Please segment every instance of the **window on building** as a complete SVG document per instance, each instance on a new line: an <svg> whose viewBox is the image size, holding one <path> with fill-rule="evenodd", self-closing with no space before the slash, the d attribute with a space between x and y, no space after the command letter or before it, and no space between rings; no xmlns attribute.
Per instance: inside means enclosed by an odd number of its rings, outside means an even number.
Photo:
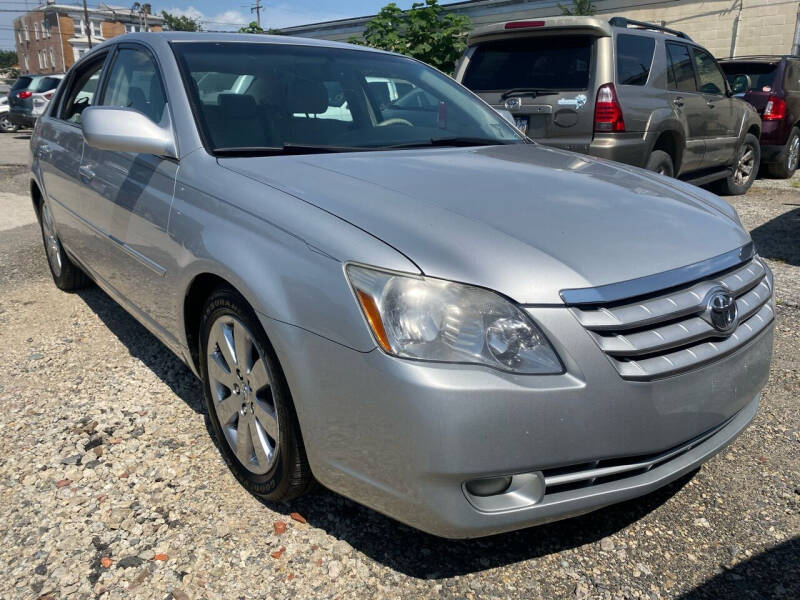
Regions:
<svg viewBox="0 0 800 600"><path fill-rule="evenodd" d="M28 28L27 23L24 23L23 26L24 35L25 41L29 41L29 32Z"/></svg>
<svg viewBox="0 0 800 600"><path fill-rule="evenodd" d="M23 34L21 29L17 29L17 37L20 44L23 42Z"/></svg>
<svg viewBox="0 0 800 600"><path fill-rule="evenodd" d="M30 72L29 60L27 55L23 55L25 71L28 72Z"/></svg>
<svg viewBox="0 0 800 600"><path fill-rule="evenodd" d="M127 25L127 31L130 33L140 32L142 29L140 25L133 23L131 23Z"/></svg>
<svg viewBox="0 0 800 600"><path fill-rule="evenodd" d="M51 67L55 69L56 66L54 49L51 47L49 50L49 52Z"/></svg>
<svg viewBox="0 0 800 600"><path fill-rule="evenodd" d="M43 21L41 26L42 28L42 32L43 38L48 39L51 37L50 27L48 22L47 21Z"/></svg>
<svg viewBox="0 0 800 600"><path fill-rule="evenodd" d="M38 22L34 22L33 27L34 34L34 38L35 40L39 40L39 26Z"/></svg>
<svg viewBox="0 0 800 600"><path fill-rule="evenodd" d="M101 24L99 21L92 20L90 21L91 29L91 33L93 37L97 38L102 37Z"/></svg>
<svg viewBox="0 0 800 600"><path fill-rule="evenodd" d="M80 35L81 36L85 36L85 28L83 19L79 18L74 18L73 21L74 31L76 36Z"/></svg>

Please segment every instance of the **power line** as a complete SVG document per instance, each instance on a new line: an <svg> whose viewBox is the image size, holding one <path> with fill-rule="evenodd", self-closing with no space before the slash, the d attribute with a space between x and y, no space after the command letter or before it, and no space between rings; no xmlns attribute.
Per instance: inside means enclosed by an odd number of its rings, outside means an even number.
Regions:
<svg viewBox="0 0 800 600"><path fill-rule="evenodd" d="M263 7L261 5L261 0L256 0L255 4L250 7L251 15L254 11L257 17L257 24L260 29L261 25L261 11Z"/></svg>

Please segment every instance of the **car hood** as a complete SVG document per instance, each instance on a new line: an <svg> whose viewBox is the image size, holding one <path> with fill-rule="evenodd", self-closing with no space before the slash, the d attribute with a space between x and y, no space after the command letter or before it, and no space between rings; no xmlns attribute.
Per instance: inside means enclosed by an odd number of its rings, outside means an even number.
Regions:
<svg viewBox="0 0 800 600"><path fill-rule="evenodd" d="M218 159L222 166L284 191L333 214L370 233L404 254L426 275L488 287L526 304L561 303L561 289L593 287L642 277L699 262L741 247L750 240L731 207L712 194L649 172L569 152L529 144L465 148L443 148L289 156Z"/></svg>

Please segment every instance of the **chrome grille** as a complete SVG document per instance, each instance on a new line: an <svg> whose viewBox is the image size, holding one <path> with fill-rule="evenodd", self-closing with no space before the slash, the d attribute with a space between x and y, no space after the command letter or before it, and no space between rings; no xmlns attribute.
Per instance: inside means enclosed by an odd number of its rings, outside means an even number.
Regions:
<svg viewBox="0 0 800 600"><path fill-rule="evenodd" d="M694 368L717 359L736 350L757 336L774 318L771 271L756 257L744 265L673 291L631 302L624 301L613 304L571 308L572 313L586 329L623 378L634 380L647 380L663 377ZM723 335L704 317L709 293L716 288L724 288L735 298L739 317L738 325L735 330Z"/></svg>

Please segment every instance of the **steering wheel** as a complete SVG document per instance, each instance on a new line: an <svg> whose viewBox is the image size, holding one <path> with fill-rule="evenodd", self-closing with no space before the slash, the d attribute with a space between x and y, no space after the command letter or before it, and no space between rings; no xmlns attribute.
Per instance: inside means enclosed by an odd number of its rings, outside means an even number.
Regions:
<svg viewBox="0 0 800 600"><path fill-rule="evenodd" d="M380 127L394 125L402 125L411 127L415 126L412 123L405 119L399 118L391 118L381 122L376 125Z"/></svg>

